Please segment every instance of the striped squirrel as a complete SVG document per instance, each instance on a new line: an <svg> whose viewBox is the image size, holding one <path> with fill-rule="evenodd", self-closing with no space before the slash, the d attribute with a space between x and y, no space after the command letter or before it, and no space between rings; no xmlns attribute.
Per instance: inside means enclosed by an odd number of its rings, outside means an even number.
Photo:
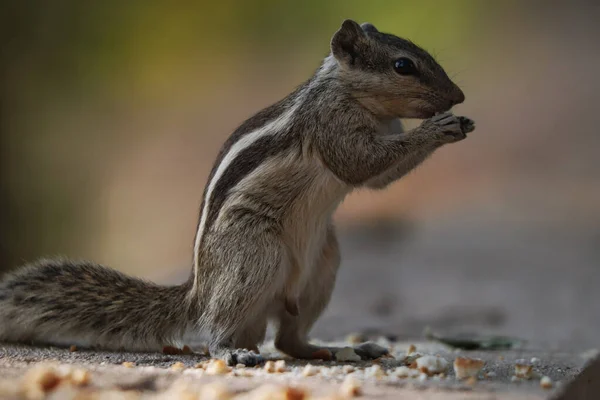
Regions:
<svg viewBox="0 0 600 400"><path fill-rule="evenodd" d="M91 263L62 260L42 260L19 269L0 282L0 340L135 351L158 350L167 345L180 345L185 332L207 332L211 357L224 359L229 364L255 365L263 361L257 347L264 339L268 321L277 324L276 348L290 356L303 359L335 357L336 348L322 348L308 343L308 332L329 302L341 257L331 216L347 194L360 187L380 189L401 178L444 144L460 141L475 128L472 120L447 112L455 105L464 102L464 94L429 53L409 41L380 31L370 24L345 20L330 42L330 52L312 77L287 97L257 113L236 129L221 148L205 188L193 248L193 267L189 280L178 286L163 286L130 277L110 268ZM388 350L367 341L354 349L364 359L377 358ZM404 133L399 118L425 119L420 126Z"/></svg>

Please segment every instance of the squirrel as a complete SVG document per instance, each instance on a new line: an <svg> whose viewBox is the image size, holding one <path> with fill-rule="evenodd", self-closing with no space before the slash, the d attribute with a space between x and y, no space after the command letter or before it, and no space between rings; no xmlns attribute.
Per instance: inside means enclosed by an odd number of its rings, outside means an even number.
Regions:
<svg viewBox="0 0 600 400"><path fill-rule="evenodd" d="M23 342L132 351L153 351L180 344L185 332L205 332L209 335L208 349L211 357L225 360L229 365L244 364L250 366L265 362L257 347L265 339L267 323L276 323L275 348L298 359L333 359L339 348L324 348L309 343L308 332L329 303L341 257L331 216L346 196L357 188L382 189L401 178L443 145L463 140L475 128L473 120L453 115L449 110L466 99L463 93L429 53L406 39L378 31L372 24L345 20L330 40L330 51L312 77L281 100L244 121L224 143L205 186L193 248L193 265L189 280L178 286L160 286L94 263L63 260L41 260L16 270L0 282L0 341ZM362 359L374 359L386 354L388 350L369 341L354 348ZM415 118L424 120L417 128L404 132L399 118Z"/></svg>

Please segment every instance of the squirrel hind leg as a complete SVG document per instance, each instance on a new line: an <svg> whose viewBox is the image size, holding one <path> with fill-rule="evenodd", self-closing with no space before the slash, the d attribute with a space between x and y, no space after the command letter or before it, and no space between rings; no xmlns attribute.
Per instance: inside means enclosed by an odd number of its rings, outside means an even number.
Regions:
<svg viewBox="0 0 600 400"><path fill-rule="evenodd" d="M214 241L220 243L219 253L236 255L219 264L228 271L217 269L211 280L209 291L206 301L207 306L199 324L210 336L209 351L211 356L223 359L231 365L239 363L252 366L264 361L261 356L247 349L249 347L255 348L258 341L263 339L267 321L274 302L285 286L286 270L283 266L286 261L284 246L274 229L263 220L259 220L254 224L246 224L238 229L231 229L214 237ZM248 226L252 227L251 232L246 231ZM246 348L239 349L240 344Z"/></svg>

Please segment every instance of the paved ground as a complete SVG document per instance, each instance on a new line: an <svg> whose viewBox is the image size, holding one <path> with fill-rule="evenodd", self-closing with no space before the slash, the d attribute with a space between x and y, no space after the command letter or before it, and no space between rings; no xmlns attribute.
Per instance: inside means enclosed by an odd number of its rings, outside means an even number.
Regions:
<svg viewBox="0 0 600 400"><path fill-rule="evenodd" d="M506 223L482 224L460 217L453 222L422 223L416 228L409 225L385 224L346 231L340 236L344 262L330 307L315 327L313 336L326 340L332 340L354 332L398 341L389 343L397 358L381 361L384 373L371 370L372 364L361 363L354 374L362 383L365 398L398 398L404 395L416 398L468 399L472 398L503 399L547 398L560 387L577 375L594 349L599 348L600 321L597 317L600 294L596 287L600 279L598 243L600 235L596 228L537 226ZM248 390L269 384L298 386L315 395L322 396L338 393L347 373L340 370L343 365L323 363L315 376L302 377L304 363L288 360L286 373L270 374L258 369L250 373L238 370L217 376L208 375L203 369L192 368L204 357L137 353L110 353L5 345L0 347L0 389L4 395L21 387L25 371L43 360L78 365L91 370L91 383L84 393L99 389L116 391L108 392L109 396L154 396L166 393L168 398L185 398L184 394L208 388L217 392L214 382L224 384L228 391L248 394ZM439 354L451 363L458 354L485 359L488 376L471 385L456 380L450 367L446 378L404 378L397 376L396 368L403 363L408 343L416 343L418 351L427 354ZM439 345L423 343L423 328L430 326L437 332L448 333L466 331L510 335L527 341L523 349L509 351L456 353ZM539 359L532 365L537 374L548 376L554 384L550 390L541 388L539 377L524 381L512 382L516 360L531 363L532 358ZM179 361L185 365L184 371L174 371L170 366ZM275 360L279 358L268 346L263 351ZM68 398L67 392L54 392L56 398ZM133 369L122 366L122 362L134 362Z"/></svg>
<svg viewBox="0 0 600 400"><path fill-rule="evenodd" d="M423 354L436 354L450 362L444 377L426 377L422 374L415 377L402 377L397 367L405 364L405 358L409 343L381 341L391 348L395 358L380 359L376 362L341 363L327 362L311 362L315 367L313 376L302 376L306 362L287 360L284 373L268 373L262 368L236 368L221 375L210 375L209 371L193 367L208 358L200 355L169 355L145 353L120 353L81 351L71 352L67 349L43 348L9 345L0 346L0 391L0 395L14 394L20 388L35 386L35 379L24 373L40 362L49 361L85 368L91 372L90 385L75 389L73 385L64 384L50 392L57 398L72 398L76 394L103 393L112 398L118 393L129 397L156 396L163 398L185 398L183 393L200 392L208 389L214 391L220 383L230 392L242 398L277 398L272 393L270 397L259 397L256 392L268 390L274 392L280 387L295 387L315 397L330 398L341 393L344 380L353 375L360 386L365 398L391 399L410 394L411 398L478 399L541 399L549 397L580 372L586 360L583 356L565 353L545 353L529 350L485 352L457 352L436 343L415 343L417 352ZM456 380L451 364L457 356L483 359L486 363L476 383ZM533 365L534 375L530 380L513 380L515 362ZM260 350L269 358L276 360L283 358L267 344ZM548 376L552 381L552 388L546 390L540 386L540 376ZM345 365L355 366L353 372L341 369ZM134 363L129 367L123 366L124 362ZM184 364L173 367L178 361Z"/></svg>

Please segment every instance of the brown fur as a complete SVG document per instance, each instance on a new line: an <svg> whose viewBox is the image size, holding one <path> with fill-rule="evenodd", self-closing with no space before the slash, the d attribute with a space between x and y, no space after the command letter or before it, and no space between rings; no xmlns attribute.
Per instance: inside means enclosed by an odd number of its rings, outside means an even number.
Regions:
<svg viewBox="0 0 600 400"><path fill-rule="evenodd" d="M165 345L176 345L184 330L205 330L210 336L209 350L214 357L224 358L228 363L253 365L263 360L256 350L271 320L277 324L276 346L285 353L300 358L332 356L338 349L322 349L308 343L309 331L330 300L340 259L332 215L347 194L358 187L383 188L411 170L442 145L464 139L474 128L472 121L446 112L455 104L464 101L464 95L429 54L407 40L381 33L370 24L361 26L348 19L330 41L332 52L313 77L283 100L262 111L241 125L225 144L216 161L205 190L194 246L193 269L189 281L180 286L164 287L132 278L101 266L49 260L24 268L0 284L0 340L37 341L95 346L116 349L159 349ZM414 75L397 74L392 65L398 57L410 58L418 68ZM369 343L355 348L364 359L384 355L387 350ZM398 117L429 118L413 131L403 133Z"/></svg>

